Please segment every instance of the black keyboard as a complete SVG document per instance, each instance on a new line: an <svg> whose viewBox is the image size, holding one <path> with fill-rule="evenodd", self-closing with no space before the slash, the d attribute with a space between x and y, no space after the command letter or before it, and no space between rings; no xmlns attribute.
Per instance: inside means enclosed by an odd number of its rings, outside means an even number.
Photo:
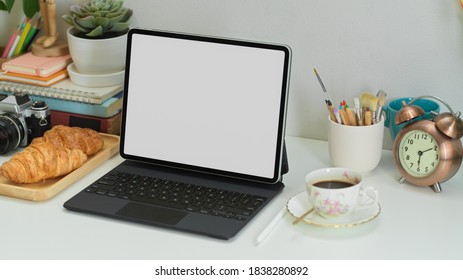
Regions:
<svg viewBox="0 0 463 280"><path fill-rule="evenodd" d="M208 187L144 176L115 171L111 171L90 186L85 189L86 192L113 197L117 199L124 199L146 203L154 205L211 215L244 221L256 211L264 202L266 198L254 195L238 192L224 190Z"/></svg>

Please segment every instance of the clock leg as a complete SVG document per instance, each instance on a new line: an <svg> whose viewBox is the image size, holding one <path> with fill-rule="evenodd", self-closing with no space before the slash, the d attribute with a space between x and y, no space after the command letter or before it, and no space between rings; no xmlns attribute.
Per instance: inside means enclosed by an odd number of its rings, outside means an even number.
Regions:
<svg viewBox="0 0 463 280"><path fill-rule="evenodd" d="M403 183L405 182L405 178L402 176L403 177L399 178L398 182L402 184Z"/></svg>
<svg viewBox="0 0 463 280"><path fill-rule="evenodd" d="M441 186L439 182L436 182L436 183L430 186L434 191L434 192L438 193L442 191L442 190Z"/></svg>

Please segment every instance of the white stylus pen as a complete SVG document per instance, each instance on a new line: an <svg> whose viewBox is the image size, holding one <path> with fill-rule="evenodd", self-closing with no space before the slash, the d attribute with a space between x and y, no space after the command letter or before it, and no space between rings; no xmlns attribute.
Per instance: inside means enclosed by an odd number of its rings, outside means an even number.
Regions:
<svg viewBox="0 0 463 280"><path fill-rule="evenodd" d="M279 211L276 215L270 222L257 237L256 240L256 245L258 245L268 237L269 235L273 230L279 223L284 217L286 214L286 208L284 207L283 209Z"/></svg>

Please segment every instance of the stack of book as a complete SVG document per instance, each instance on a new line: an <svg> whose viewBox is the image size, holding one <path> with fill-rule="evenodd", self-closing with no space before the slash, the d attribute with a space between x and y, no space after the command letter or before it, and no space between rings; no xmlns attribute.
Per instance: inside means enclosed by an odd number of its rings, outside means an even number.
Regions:
<svg viewBox="0 0 463 280"><path fill-rule="evenodd" d="M37 56L29 52L28 53L21 55L2 64L2 69L4 72L0 77L0 81L7 81L42 86L50 86L68 77L68 73L66 68L72 61L70 54L54 57L45 57Z"/></svg>
<svg viewBox="0 0 463 280"><path fill-rule="evenodd" d="M35 57L28 53L3 63L2 68L7 73L0 75L0 93L5 94L28 94L32 100L42 100L46 102L51 111L51 126L61 124L71 126L88 127L100 132L115 134L120 134L120 128L123 88L123 84L106 87L86 87L80 86L74 83L68 78L66 70L67 65L71 62L70 58L66 61L65 56L61 57ZM38 82L39 77L47 79L47 81ZM41 60L42 63L32 63L37 60Z"/></svg>

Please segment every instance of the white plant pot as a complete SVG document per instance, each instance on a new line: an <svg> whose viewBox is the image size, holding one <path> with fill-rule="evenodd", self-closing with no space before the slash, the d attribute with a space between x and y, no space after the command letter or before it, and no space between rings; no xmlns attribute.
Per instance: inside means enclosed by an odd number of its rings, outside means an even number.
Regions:
<svg viewBox="0 0 463 280"><path fill-rule="evenodd" d="M67 35L70 54L73 60L73 62L78 72L84 74L112 74L125 70L125 62L126 50L127 34L117 37L106 39L86 39L74 36L78 31L72 27L67 30Z"/></svg>

